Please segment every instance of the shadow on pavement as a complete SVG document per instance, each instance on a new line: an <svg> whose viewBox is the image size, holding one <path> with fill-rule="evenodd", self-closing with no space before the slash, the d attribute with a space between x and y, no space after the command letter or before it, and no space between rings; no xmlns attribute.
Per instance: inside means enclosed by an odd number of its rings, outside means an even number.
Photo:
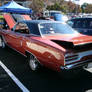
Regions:
<svg viewBox="0 0 92 92"><path fill-rule="evenodd" d="M25 58L16 52L10 49L6 50L4 48L4 50L0 48L0 60L3 61L3 62L17 77L31 92L87 92L87 90L92 90L92 73L91 73L87 71L86 70L82 71L82 76L80 78L76 79L64 79L60 76L59 76L57 72L52 71L48 69L42 68L38 71L36 72L32 72L28 66L28 64L29 63L25 62Z"/></svg>

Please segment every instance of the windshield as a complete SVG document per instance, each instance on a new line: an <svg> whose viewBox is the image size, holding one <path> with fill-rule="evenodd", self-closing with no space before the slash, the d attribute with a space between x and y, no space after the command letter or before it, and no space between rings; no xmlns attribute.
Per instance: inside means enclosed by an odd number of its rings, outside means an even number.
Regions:
<svg viewBox="0 0 92 92"><path fill-rule="evenodd" d="M63 34L73 34L78 33L71 28L71 27L64 23L41 23L39 26L39 28L41 32L42 35L50 35Z"/></svg>

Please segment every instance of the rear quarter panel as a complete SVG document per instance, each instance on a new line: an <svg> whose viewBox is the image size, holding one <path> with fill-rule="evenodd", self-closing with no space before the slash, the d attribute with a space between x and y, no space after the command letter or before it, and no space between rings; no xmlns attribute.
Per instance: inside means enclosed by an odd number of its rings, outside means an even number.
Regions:
<svg viewBox="0 0 92 92"><path fill-rule="evenodd" d="M60 66L64 66L64 52L63 54L61 50L60 52L60 50L55 48L55 47L48 45L36 40L31 39L31 41L27 41L26 44L27 46L26 50L27 48L28 52L30 52L35 55L42 65L46 65L45 66L54 70L60 71Z"/></svg>

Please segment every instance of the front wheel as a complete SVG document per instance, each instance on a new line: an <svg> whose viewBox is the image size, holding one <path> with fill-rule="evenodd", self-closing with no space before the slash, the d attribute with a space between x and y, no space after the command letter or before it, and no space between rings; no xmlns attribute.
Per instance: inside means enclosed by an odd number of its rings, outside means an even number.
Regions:
<svg viewBox="0 0 92 92"><path fill-rule="evenodd" d="M30 68L32 69L30 70L36 71L38 69L39 65L39 63L36 57L30 54L28 59Z"/></svg>
<svg viewBox="0 0 92 92"><path fill-rule="evenodd" d="M5 48L5 46L6 46L4 41L2 37L0 35L0 47Z"/></svg>

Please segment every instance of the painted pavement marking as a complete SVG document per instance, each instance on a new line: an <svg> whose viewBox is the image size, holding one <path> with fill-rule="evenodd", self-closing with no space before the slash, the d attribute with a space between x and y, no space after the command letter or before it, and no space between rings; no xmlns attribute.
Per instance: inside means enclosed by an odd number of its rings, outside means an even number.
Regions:
<svg viewBox="0 0 92 92"><path fill-rule="evenodd" d="M3 64L0 60L0 65L6 72L11 78L18 86L23 92L31 92L18 80L20 79L16 78L16 76Z"/></svg>

